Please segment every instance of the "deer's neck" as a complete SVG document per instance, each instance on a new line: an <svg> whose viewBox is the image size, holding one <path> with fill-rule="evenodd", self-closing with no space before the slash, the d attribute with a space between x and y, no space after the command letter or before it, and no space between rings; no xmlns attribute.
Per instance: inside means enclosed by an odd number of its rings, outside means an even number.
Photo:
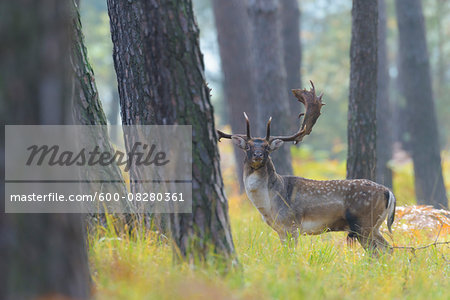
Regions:
<svg viewBox="0 0 450 300"><path fill-rule="evenodd" d="M276 171L275 167L270 157L268 157L267 162L261 167L257 169L252 168L247 160L244 163L244 181L248 176L252 176L260 178L267 178L266 182L269 184L274 183L272 182L280 178L281 177Z"/></svg>
<svg viewBox="0 0 450 300"><path fill-rule="evenodd" d="M281 181L281 176L277 174L274 166L269 156L267 163L259 169L254 169L248 164L250 163L245 162L244 167L244 171L243 178L246 191L247 195L257 209L264 215L270 210L272 194L273 187Z"/></svg>

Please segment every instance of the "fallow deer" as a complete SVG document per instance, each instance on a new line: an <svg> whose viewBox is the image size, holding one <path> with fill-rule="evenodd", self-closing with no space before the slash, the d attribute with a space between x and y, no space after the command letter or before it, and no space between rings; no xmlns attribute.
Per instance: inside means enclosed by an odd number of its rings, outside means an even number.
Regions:
<svg viewBox="0 0 450 300"><path fill-rule="evenodd" d="M387 215L387 223L389 231L394 220L396 201L392 192L387 188L372 181L363 179L318 181L299 177L278 175L269 154L281 147L284 142L300 142L305 136L310 134L323 106L322 95L317 98L313 82L310 91L298 89L292 90L297 99L305 106L305 113L298 116L305 116L298 131L290 136L270 136L270 130L271 118L268 120L266 138L253 138L250 134L250 122L244 111L247 134L227 134L218 130L219 142L221 138L232 139L233 143L246 152L243 176L246 193L253 204L261 214L264 221L278 233L282 243L286 242L289 236L294 238L296 245L298 234L316 235L329 231L348 231L348 239L357 238L360 244L367 250L387 250L391 248L378 230Z"/></svg>

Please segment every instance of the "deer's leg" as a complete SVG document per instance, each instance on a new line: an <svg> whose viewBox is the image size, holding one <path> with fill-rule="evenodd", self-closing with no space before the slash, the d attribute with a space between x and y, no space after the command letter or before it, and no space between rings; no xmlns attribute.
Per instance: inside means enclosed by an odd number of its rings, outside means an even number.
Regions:
<svg viewBox="0 0 450 300"><path fill-rule="evenodd" d="M297 228L293 228L289 233L290 241L292 244L291 246L295 248L297 247L298 241L299 233Z"/></svg>
<svg viewBox="0 0 450 300"><path fill-rule="evenodd" d="M377 243L377 239L375 236L373 228L364 228L360 230L360 231L357 235L358 240L361 245L364 249L374 257L378 257L380 250L378 247Z"/></svg>
<svg viewBox="0 0 450 300"><path fill-rule="evenodd" d="M282 230L277 230L277 233L279 237L282 244L285 245L287 241L287 235L286 231Z"/></svg>
<svg viewBox="0 0 450 300"><path fill-rule="evenodd" d="M355 245L357 237L357 234L354 232L349 232L347 238L347 246L349 247L353 247Z"/></svg>
<svg viewBox="0 0 450 300"><path fill-rule="evenodd" d="M391 253L392 251L390 244L387 241L382 235L379 231L379 229L375 229L373 234L375 242L376 242L376 248L382 251L383 252Z"/></svg>
<svg viewBox="0 0 450 300"><path fill-rule="evenodd" d="M376 257L382 253L390 252L390 244L386 241L377 228L366 228L357 234L358 240L363 248L374 256Z"/></svg>
<svg viewBox="0 0 450 300"><path fill-rule="evenodd" d="M371 242L371 231L369 230L363 230L361 229L357 232L356 233L357 239L361 245L366 251L370 251L372 250L371 247L372 243Z"/></svg>
<svg viewBox="0 0 450 300"><path fill-rule="evenodd" d="M355 242L355 240L358 240L363 247L363 248L367 248L363 245L366 241L361 242L362 231L361 230L362 228L360 223L356 215L347 210L346 213L345 217L350 229L347 238L347 245L352 247Z"/></svg>
<svg viewBox="0 0 450 300"><path fill-rule="evenodd" d="M371 251L372 241L372 228L371 224L363 224L364 222L354 214L349 211L346 211L346 219L348 223L350 230L347 239L347 243L355 238L356 238L364 249L367 251Z"/></svg>
<svg viewBox="0 0 450 300"><path fill-rule="evenodd" d="M349 210L346 213L346 219L348 223L350 230L349 234L347 239L350 240L355 237L356 237L361 245L366 251L371 252L374 256L378 256L379 252L384 252L390 248L389 244L384 238L381 234L378 229L385 218L382 218L383 214L376 211L372 212L374 216L380 216L376 218L365 218L357 217L356 214L352 214Z"/></svg>
<svg viewBox="0 0 450 300"><path fill-rule="evenodd" d="M277 232L279 236L280 240L283 245L287 245L290 247L296 247L298 242L298 232L295 228L295 230L288 230L279 229Z"/></svg>
<svg viewBox="0 0 450 300"><path fill-rule="evenodd" d="M390 245L387 241L382 235L379 230L379 228L385 219L385 214L381 214L379 219L378 219L376 224L373 230L373 235L376 242L377 249L378 249L384 252L392 253L392 249Z"/></svg>

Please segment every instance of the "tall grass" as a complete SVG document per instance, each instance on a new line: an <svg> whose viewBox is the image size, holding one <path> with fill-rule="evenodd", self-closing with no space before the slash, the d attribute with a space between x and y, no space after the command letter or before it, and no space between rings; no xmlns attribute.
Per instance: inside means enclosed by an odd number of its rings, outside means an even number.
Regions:
<svg viewBox="0 0 450 300"><path fill-rule="evenodd" d="M89 255L95 295L98 299L312 299L364 299L397 298L420 299L450 299L449 260L450 250L447 244L418 251L395 250L393 254L374 259L367 255L359 245L347 246L345 233L332 233L315 236L302 236L296 249L282 246L276 234L263 221L244 195L240 195L233 172L229 168L230 164L225 161L224 178L229 197L231 226L237 255L242 268L223 275L214 266L193 267L185 263L174 263L170 242L159 238L152 232L142 232L138 234L117 233L113 226L101 227L89 236ZM302 168L302 176L320 179L344 177L345 165L341 162L324 160L320 162L304 157L293 162L296 174ZM422 245L435 241L437 230L404 230L399 226L394 229L393 239L388 239L396 245ZM401 193L396 191L399 202L405 204L411 203L411 199L403 199L404 195L414 196L412 181L405 179L400 188L409 190ZM446 231L440 235L441 242L450 238ZM228 148L224 155L230 155ZM407 169L400 172L411 172Z"/></svg>

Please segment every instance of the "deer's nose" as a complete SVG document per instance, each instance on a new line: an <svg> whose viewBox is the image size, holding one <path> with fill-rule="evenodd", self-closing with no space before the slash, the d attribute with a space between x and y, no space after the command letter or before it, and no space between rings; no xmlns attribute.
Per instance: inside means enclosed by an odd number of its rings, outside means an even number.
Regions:
<svg viewBox="0 0 450 300"><path fill-rule="evenodd" d="M254 152L253 157L253 159L259 160L263 159L263 152L257 151L258 152Z"/></svg>

